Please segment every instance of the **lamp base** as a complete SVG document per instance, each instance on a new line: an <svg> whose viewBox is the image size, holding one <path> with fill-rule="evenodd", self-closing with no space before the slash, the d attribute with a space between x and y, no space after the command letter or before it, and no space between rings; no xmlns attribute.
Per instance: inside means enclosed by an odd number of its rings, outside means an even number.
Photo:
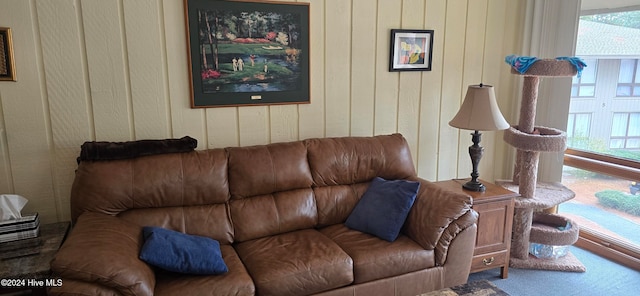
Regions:
<svg viewBox="0 0 640 296"><path fill-rule="evenodd" d="M471 191L482 192L486 191L486 187L480 182L478 180L479 175L478 170L478 166L483 154L483 148L479 144L481 140L481 134L477 129L472 135L472 139L473 145L469 147L469 153L472 163L473 169L471 175L471 180L463 185L463 188Z"/></svg>
<svg viewBox="0 0 640 296"><path fill-rule="evenodd" d="M472 180L462 185L462 187L467 190L472 191L478 192L482 192L486 191L486 187L481 183L480 182Z"/></svg>

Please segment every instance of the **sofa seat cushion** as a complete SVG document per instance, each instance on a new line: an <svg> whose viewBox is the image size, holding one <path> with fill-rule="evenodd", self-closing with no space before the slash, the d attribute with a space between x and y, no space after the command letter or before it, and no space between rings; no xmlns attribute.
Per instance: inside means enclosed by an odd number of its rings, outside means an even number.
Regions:
<svg viewBox="0 0 640 296"><path fill-rule="evenodd" d="M255 284L257 295L276 295L280 296L312 294L348 285L353 282L353 261L337 244L316 230L306 229L242 242L234 245L239 256L245 265Z"/></svg>
<svg viewBox="0 0 640 296"><path fill-rule="evenodd" d="M361 283L404 274L422 269L430 268L435 266L435 259L433 250L426 250L405 235L400 234L394 242L389 242L381 239L375 236L350 229L342 224L337 224L320 229L319 231L334 241L353 259L354 269L354 283Z"/></svg>
<svg viewBox="0 0 640 296"><path fill-rule="evenodd" d="M156 278L155 296L167 295L202 295L203 291L207 291L212 294L224 296L229 295L255 295L255 287L252 280L233 247L229 245L221 245L220 247L223 259L228 267L228 272L220 275L189 275L158 271Z"/></svg>

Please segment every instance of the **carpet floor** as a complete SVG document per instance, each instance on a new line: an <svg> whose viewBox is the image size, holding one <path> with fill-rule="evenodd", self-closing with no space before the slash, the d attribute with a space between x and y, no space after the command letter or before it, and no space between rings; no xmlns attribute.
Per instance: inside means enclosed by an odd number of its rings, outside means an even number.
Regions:
<svg viewBox="0 0 640 296"><path fill-rule="evenodd" d="M510 295L517 296L559 295L570 296L610 295L614 296L623 295L640 295L640 272L601 257L582 249L572 246L570 250L586 267L586 272L582 273L524 269L510 268L508 279L500 279L500 269L494 269L472 274L469 278L469 282L481 280L488 280Z"/></svg>

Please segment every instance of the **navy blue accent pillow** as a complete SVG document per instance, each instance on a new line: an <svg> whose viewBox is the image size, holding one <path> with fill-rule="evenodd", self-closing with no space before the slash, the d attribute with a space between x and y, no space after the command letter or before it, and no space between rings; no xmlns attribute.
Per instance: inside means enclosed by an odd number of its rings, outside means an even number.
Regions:
<svg viewBox="0 0 640 296"><path fill-rule="evenodd" d="M345 225L350 228L355 230L374 235L380 238L391 242L396 240L403 225L414 202L420 186L419 182L400 180L393 180L389 181L379 177L375 177L372 182L347 219Z"/></svg>
<svg viewBox="0 0 640 296"><path fill-rule="evenodd" d="M143 227L144 243L140 253L139 258L149 264L169 271L188 274L211 275L226 273L228 269L222 258L219 242L210 238L200 236L190 235L179 232L158 227Z"/></svg>

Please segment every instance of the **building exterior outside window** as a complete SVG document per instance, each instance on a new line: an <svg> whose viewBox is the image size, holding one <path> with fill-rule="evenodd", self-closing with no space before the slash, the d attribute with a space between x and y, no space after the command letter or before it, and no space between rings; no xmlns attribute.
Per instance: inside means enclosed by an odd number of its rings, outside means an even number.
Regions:
<svg viewBox="0 0 640 296"><path fill-rule="evenodd" d="M638 59L620 59L620 65L619 76L616 95L619 97L629 97L640 96L640 69L638 66Z"/></svg>
<svg viewBox="0 0 640 296"><path fill-rule="evenodd" d="M609 148L614 149L640 149L640 112L628 113L630 112L618 112L613 114L613 120L612 129Z"/></svg>
<svg viewBox="0 0 640 296"><path fill-rule="evenodd" d="M571 99L567 129L568 147L587 150L605 154L622 150L640 151L640 29L631 28L581 20L579 28L576 55L582 58L587 65L580 78L572 77Z"/></svg>

